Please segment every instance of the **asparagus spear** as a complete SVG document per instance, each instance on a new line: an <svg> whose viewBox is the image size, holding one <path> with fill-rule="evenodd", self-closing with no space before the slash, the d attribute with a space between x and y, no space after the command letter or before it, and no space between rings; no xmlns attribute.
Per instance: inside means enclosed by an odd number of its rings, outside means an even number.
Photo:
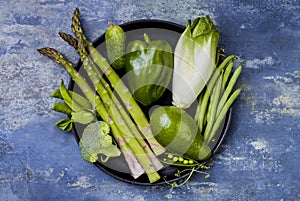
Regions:
<svg viewBox="0 0 300 201"><path fill-rule="evenodd" d="M142 137L128 114L121 105L121 104L112 91L109 85L101 75L97 68L91 60L88 65L91 65L93 69L96 74L96 76L100 78L100 82L98 87L104 87L108 93L113 102L116 106L121 106L119 107L118 107L120 114L123 118L130 130L132 134L133 134L140 144L143 147L147 154L150 158L153 164L156 169L157 170L161 169L163 166L161 162L157 159L148 145L142 138ZM62 32L58 34L67 42L72 46L78 51L78 41L70 35ZM88 55L81 55L81 58L85 58L85 57L89 59ZM79 51L83 54L88 54L83 51Z"/></svg>
<svg viewBox="0 0 300 201"><path fill-rule="evenodd" d="M77 39L72 36L69 34L63 32L59 32L60 37L67 42L68 42L68 44L75 48L77 51L78 47L78 43Z"/></svg>
<svg viewBox="0 0 300 201"><path fill-rule="evenodd" d="M128 144L131 149L136 150L134 152L137 158L140 162L146 172L151 183L157 181L160 177L150 159L145 151L139 142L131 134L131 132L120 113L119 110L113 102L112 104L112 100L104 86L100 82L101 75L97 76L97 72L95 72L92 66L89 62L87 58L88 55L84 47L81 39L79 39L78 46L78 52L84 65L84 67L88 74L104 104L105 107L114 122L119 122L117 126L126 143Z"/></svg>
<svg viewBox="0 0 300 201"><path fill-rule="evenodd" d="M79 15L79 10L80 9L76 8L73 15L72 26L72 30L78 39L82 40L86 45L92 59L102 71L106 76L111 83L111 85L119 95L122 100L126 106L126 107L129 112L140 130L149 143L150 146L155 154L159 155L165 152L165 148L159 144L152 134L149 123L143 112L132 96L128 89L115 71L111 67L105 58L93 47L92 43L89 42L84 34L80 24Z"/></svg>
<svg viewBox="0 0 300 201"><path fill-rule="evenodd" d="M105 122L109 123L112 130L112 133L118 144L121 150L124 155L126 161L134 178L136 178L141 175L144 171L141 166L133 152L128 146L119 131L112 119L108 114L104 106L99 97L95 94L86 81L74 68L72 64L65 59L59 52L51 48L42 48L37 50L42 54L57 62L59 64L65 68L68 73L74 81L80 88L84 94L88 99L95 107L96 111L101 117Z"/></svg>

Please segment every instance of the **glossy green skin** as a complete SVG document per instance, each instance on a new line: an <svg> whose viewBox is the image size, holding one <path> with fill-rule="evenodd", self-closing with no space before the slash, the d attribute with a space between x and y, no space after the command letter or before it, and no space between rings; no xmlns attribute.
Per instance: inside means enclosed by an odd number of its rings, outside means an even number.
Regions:
<svg viewBox="0 0 300 201"><path fill-rule="evenodd" d="M159 99L163 94L165 90L168 86L170 82L172 75L173 63L173 59L172 48L168 42L164 40L158 40L150 41L145 38L146 42L138 40L132 41L128 44L126 52L127 52L125 62L125 69L128 77L127 78L129 87L135 98L139 102L145 106L150 105Z"/></svg>
<svg viewBox="0 0 300 201"><path fill-rule="evenodd" d="M123 30L120 26L111 24L109 28L106 30L105 37L107 53L108 58L112 66L115 70L120 70L124 68L124 60L126 36Z"/></svg>
<svg viewBox="0 0 300 201"><path fill-rule="evenodd" d="M202 135L198 131L196 123L188 113L181 109L173 106L161 106L154 109L150 117L150 121L151 129L154 135L158 142L162 145L169 151L173 153L180 154L192 159L201 161L206 159L210 157L211 151L209 147L204 143Z"/></svg>

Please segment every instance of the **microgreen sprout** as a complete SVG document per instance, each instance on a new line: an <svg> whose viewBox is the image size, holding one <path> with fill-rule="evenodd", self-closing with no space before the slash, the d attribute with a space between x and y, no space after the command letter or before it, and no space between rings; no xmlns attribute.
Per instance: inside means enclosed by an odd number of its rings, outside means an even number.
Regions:
<svg viewBox="0 0 300 201"><path fill-rule="evenodd" d="M194 173L196 173L194 172L206 175L203 177L206 179L210 177L210 174L206 172L198 170L197 171L197 167L191 167L193 168L185 169L181 171L178 170L178 172L174 174L176 177L180 177L182 173L189 171L189 173L187 177L184 181L179 184L177 182L173 182L171 183L167 181L167 176L164 176L163 178L166 183L172 187L170 188L175 188L183 186L188 182L193 174Z"/></svg>

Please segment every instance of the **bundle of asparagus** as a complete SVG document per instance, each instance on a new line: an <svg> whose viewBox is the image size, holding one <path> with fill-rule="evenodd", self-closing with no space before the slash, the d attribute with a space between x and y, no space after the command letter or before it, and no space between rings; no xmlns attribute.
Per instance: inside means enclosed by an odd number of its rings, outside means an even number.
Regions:
<svg viewBox="0 0 300 201"><path fill-rule="evenodd" d="M42 54L57 62L60 65L64 67L73 80L79 87L84 95L93 106L94 110L104 121L110 125L111 132L125 158L132 175L135 179L145 172L151 184L160 179L160 175L157 173L163 166L156 156L164 153L165 149L156 140L151 132L150 126L148 121L141 109L132 96L128 89L115 71L111 67L105 58L94 48L92 43L85 36L80 24L79 14L79 9L76 8L73 14L72 23L72 30L76 37L61 32L60 36L72 46L76 49L79 54L85 70L93 86L90 86L88 81L74 68L73 64L66 60L62 54L53 48L42 48L37 50ZM114 90L118 95L118 98L113 92ZM107 83L105 77L111 83Z"/></svg>

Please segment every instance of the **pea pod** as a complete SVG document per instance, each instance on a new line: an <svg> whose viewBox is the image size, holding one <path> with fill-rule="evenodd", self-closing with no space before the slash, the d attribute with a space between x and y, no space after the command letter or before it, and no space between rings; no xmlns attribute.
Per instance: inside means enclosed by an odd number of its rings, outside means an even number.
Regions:
<svg viewBox="0 0 300 201"><path fill-rule="evenodd" d="M90 102L85 98L77 93L70 90L68 90L68 92L70 95L73 101L77 103L82 109L88 110L92 110L93 108Z"/></svg>
<svg viewBox="0 0 300 201"><path fill-rule="evenodd" d="M61 80L60 88L60 92L62 97L65 102L73 111L78 112L76 111L80 111L83 109L74 101L73 100L65 86L63 80Z"/></svg>
<svg viewBox="0 0 300 201"><path fill-rule="evenodd" d="M55 103L51 109L55 111L63 113L69 116L71 115L72 111L72 110L66 103L60 102L56 102L58 103Z"/></svg>
<svg viewBox="0 0 300 201"><path fill-rule="evenodd" d="M111 63L112 67L117 70L124 68L125 43L126 39L126 38L125 34L123 30L120 26L116 25L115 25L111 22L109 22L110 26L109 27L106 31L105 36L107 54L108 58Z"/></svg>
<svg viewBox="0 0 300 201"><path fill-rule="evenodd" d="M85 98L79 94L73 91L69 90L66 91L70 94L69 95L73 101L77 103L81 108L82 106L82 109L88 110L92 110L93 107L92 106L90 102ZM60 89L59 87L58 89L56 89L52 92L50 96L54 98L62 99L62 100L64 99L61 94Z"/></svg>
<svg viewBox="0 0 300 201"><path fill-rule="evenodd" d="M59 87L58 89L56 89L51 93L50 97L61 99L63 99L60 92L60 91Z"/></svg>
<svg viewBox="0 0 300 201"><path fill-rule="evenodd" d="M68 132L72 130L73 121L71 119L67 118L68 119L63 119L56 122L55 125L57 127L66 132Z"/></svg>
<svg viewBox="0 0 300 201"><path fill-rule="evenodd" d="M95 116L92 112L81 110L83 111L76 112L72 112L72 114L70 115L72 115L71 119L75 122L77 122L83 124L88 124L95 120L96 117Z"/></svg>
<svg viewBox="0 0 300 201"><path fill-rule="evenodd" d="M172 48L168 42L164 40L155 40L151 41L147 34L144 34L144 41L138 40L131 41L128 45L126 51L125 68L127 75L127 79L129 87L134 96L137 101L146 106L150 105L159 99L163 94L165 90L168 86L170 82L172 74L173 64L173 59Z"/></svg>

